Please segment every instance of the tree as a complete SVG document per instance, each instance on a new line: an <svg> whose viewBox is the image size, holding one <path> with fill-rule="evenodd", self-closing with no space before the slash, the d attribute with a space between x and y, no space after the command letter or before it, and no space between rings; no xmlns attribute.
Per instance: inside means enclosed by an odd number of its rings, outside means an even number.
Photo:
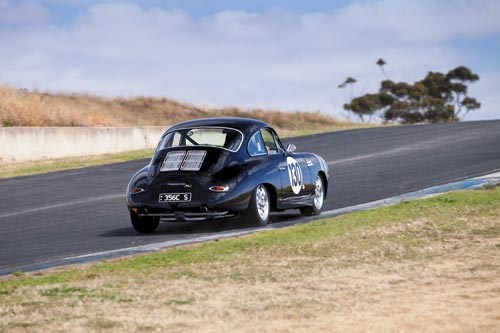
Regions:
<svg viewBox="0 0 500 333"><path fill-rule="evenodd" d="M351 85L357 82L357 80L351 77L347 77L345 81L341 84L338 85L338 88L344 88L348 85Z"/></svg>
<svg viewBox="0 0 500 333"><path fill-rule="evenodd" d="M353 86L357 81L356 79L349 76L349 77L346 78L343 83L339 84L338 87L340 89L346 89L347 86L351 87L350 88L349 93L345 95L345 99L349 101L349 102L352 101L354 94ZM348 112L347 117L345 114L346 119L350 121L350 115ZM361 119L363 123L364 121L363 117L362 116Z"/></svg>
<svg viewBox="0 0 500 333"><path fill-rule="evenodd" d="M351 102L344 104L344 109L352 112L359 117L361 122L365 122L364 116L368 116L371 118L379 110L387 106L392 102L392 98L386 94L366 94L360 97L353 98Z"/></svg>
<svg viewBox="0 0 500 333"><path fill-rule="evenodd" d="M359 114L372 116L377 113L381 114L386 121L395 121L403 123L410 123L427 122L432 123L458 121L460 116L480 107L482 105L474 98L468 96L468 84L478 81L480 77L465 66L460 66L445 74L438 72L429 72L423 79L412 84L404 82L394 82L388 79L381 82L379 92L375 94L367 94L353 99L344 105L344 109ZM378 60L379 67L384 62L382 58Z"/></svg>
<svg viewBox="0 0 500 333"><path fill-rule="evenodd" d="M384 59L380 58L379 59L376 63L380 68L382 73L386 79L389 79L385 71L383 66L387 64L386 63Z"/></svg>
<svg viewBox="0 0 500 333"><path fill-rule="evenodd" d="M456 106L455 113L456 117L458 118L463 110L465 109L464 117L469 111L480 108L481 104L474 98L467 96L467 84L473 83L479 80L479 76L471 72L471 70L464 66L460 66L452 70L447 73L447 77L450 82L451 86L451 90L455 95L454 101Z"/></svg>

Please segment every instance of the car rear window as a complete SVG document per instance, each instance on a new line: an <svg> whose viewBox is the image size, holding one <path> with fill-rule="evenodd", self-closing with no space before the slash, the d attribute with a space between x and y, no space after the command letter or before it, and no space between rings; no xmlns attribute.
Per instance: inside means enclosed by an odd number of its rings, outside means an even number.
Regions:
<svg viewBox="0 0 500 333"><path fill-rule="evenodd" d="M243 139L243 134L239 131L231 128L213 127L196 127L192 128L184 128L168 132L161 141L158 148L161 149L176 147L205 146L219 147L220 148L229 150L234 152L238 150Z"/></svg>

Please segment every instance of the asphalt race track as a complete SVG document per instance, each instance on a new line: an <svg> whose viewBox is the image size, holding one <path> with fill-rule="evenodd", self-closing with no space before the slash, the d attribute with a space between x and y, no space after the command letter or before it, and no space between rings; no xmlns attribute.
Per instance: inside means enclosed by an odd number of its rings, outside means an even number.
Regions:
<svg viewBox="0 0 500 333"><path fill-rule="evenodd" d="M161 224L157 232L150 235L137 234L131 227L124 199L126 185L132 174L149 161L141 160L130 162L41 175L0 180L0 270L4 273L18 270L20 266L50 261L67 257L176 239L191 237L195 234L206 234L238 227L238 220L222 221L209 224L189 224L183 223ZM310 151L321 155L328 162L332 176L324 211L372 201L456 180L489 173L500 170L500 120L446 124L388 127L329 133L284 140L295 144L300 151ZM284 217L275 217L274 222L279 223ZM296 220L300 218L297 210Z"/></svg>

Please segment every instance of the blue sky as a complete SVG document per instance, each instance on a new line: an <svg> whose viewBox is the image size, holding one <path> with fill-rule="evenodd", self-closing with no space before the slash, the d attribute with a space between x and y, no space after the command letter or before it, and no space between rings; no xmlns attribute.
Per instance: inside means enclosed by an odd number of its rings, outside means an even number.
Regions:
<svg viewBox="0 0 500 333"><path fill-rule="evenodd" d="M151 0L149 1L130 1L149 7L156 7L168 10L180 9L189 12L194 18L198 18L213 15L219 12L237 10L252 12L261 12L279 8L298 13L324 11L333 11L350 3L352 1L346 0L329 1L319 0L293 1L287 0L249 0L245 1L229 0L186 0L164 1ZM90 4L97 3L112 2L114 1L94 1L90 0L74 1L49 1L45 1L45 6L51 14L52 18L56 20L60 23L69 22L76 17Z"/></svg>
<svg viewBox="0 0 500 333"><path fill-rule="evenodd" d="M204 106L235 106L317 111L339 117L348 96L336 87L348 76L356 77L354 95L377 91L382 75L375 63L379 57L387 61L386 69L391 79L413 81L422 78L427 71L447 71L459 65L467 66L480 75L481 79L470 87L470 94L482 102L482 108L469 114L467 120L500 118L500 0L403 1L399 0L353 1L294 1L276 0L222 1L180 0L172 1L20 0L0 0L0 82L18 87L52 91L91 93L110 97L119 96L129 97L141 95L163 96Z"/></svg>

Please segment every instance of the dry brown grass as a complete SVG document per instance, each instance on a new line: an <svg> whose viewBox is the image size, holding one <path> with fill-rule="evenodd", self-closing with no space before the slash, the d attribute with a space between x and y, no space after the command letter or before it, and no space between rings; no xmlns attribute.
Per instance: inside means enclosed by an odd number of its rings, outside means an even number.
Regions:
<svg viewBox="0 0 500 333"><path fill-rule="evenodd" d="M0 87L0 126L7 126L166 126L182 121L195 118L226 116L248 117L261 119L279 129L290 130L316 130L336 126L345 127L348 123L318 113L306 112L297 112L293 113L260 109L244 110L237 108L203 108L165 98L138 97L131 99L120 98L110 99L96 96L79 94L56 94L34 91L20 90L5 85Z"/></svg>

